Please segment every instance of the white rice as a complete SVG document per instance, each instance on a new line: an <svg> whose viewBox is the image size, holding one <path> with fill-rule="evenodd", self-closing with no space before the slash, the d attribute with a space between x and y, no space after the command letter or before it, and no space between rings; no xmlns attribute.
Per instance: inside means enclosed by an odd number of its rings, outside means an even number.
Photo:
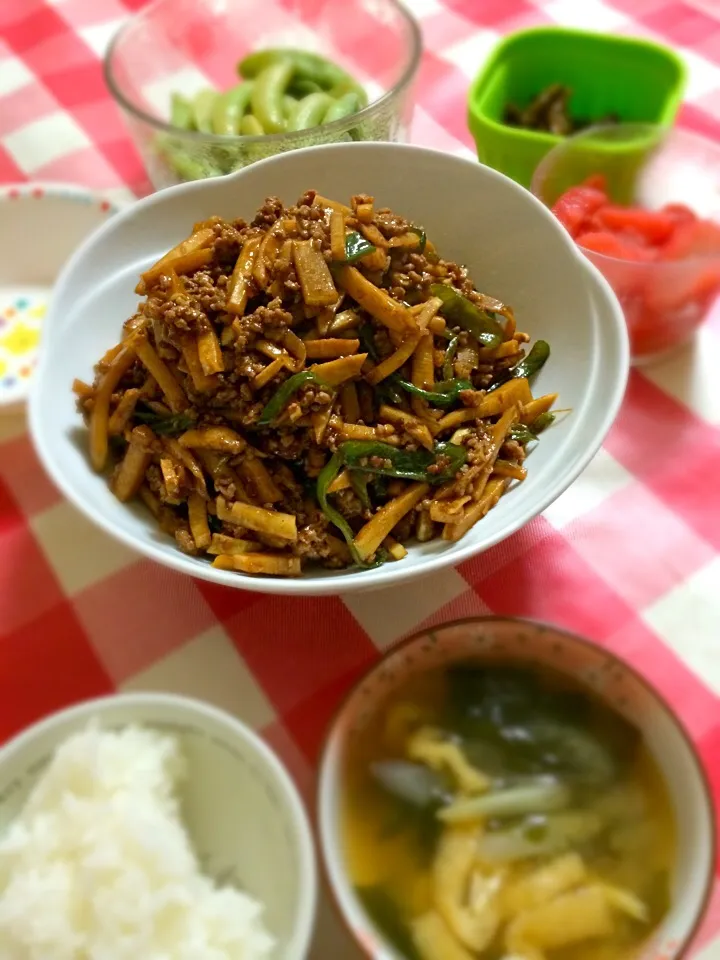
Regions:
<svg viewBox="0 0 720 960"><path fill-rule="evenodd" d="M114 733L91 727L67 740L58 750L20 814L0 840L0 960L264 960L272 954L273 942L262 922L262 905L234 888L219 888L201 873L187 833L181 821L175 790L185 768L176 738L133 726Z"/></svg>

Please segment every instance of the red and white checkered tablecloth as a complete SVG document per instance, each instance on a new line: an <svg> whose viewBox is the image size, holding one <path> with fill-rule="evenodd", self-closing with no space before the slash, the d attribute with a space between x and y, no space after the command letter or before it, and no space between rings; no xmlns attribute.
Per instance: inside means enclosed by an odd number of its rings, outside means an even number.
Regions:
<svg viewBox="0 0 720 960"><path fill-rule="evenodd" d="M473 614L517 614L550 620L594 639L625 657L656 684L682 716L706 763L720 807L720 321L720 304L694 344L665 361L632 374L625 403L606 444L582 477L542 516L503 544L428 583L334 599L284 599L215 587L154 566L99 533L62 499L38 466L21 418L0 417L0 740L48 712L73 701L115 690L166 689L209 699L255 725L279 752L310 800L319 742L338 699L389 644L421 625ZM31 179L79 181L123 200L149 189L143 168L102 80L101 57L112 33L145 0L0 0L0 182ZM720 0L407 0L423 26L426 48L417 89L413 141L471 156L465 113L468 82L501 33L546 22L656 38L680 49L691 74L680 123L720 140ZM324 905L313 956L321 960L359 956ZM720 960L720 889L719 883L696 945L697 960Z"/></svg>

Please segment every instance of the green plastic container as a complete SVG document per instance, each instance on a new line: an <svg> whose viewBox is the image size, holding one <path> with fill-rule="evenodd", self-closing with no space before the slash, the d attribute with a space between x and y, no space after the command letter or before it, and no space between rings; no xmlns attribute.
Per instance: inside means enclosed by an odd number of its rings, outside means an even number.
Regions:
<svg viewBox="0 0 720 960"><path fill-rule="evenodd" d="M537 163L563 138L554 134L526 130L503 123L504 108L509 101L523 107L551 83L563 83L572 89L571 106L574 114L598 120L614 112L621 121L671 126L681 102L686 73L682 60L669 48L644 40L556 27L540 27L512 34L499 43L470 88L468 124L475 141L479 160L529 187ZM647 140L618 145L618 161L635 167L648 148Z"/></svg>

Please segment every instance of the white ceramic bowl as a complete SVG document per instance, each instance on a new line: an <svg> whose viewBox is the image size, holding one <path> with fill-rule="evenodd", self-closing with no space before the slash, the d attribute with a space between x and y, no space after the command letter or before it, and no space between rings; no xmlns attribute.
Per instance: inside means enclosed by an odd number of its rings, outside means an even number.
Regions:
<svg viewBox="0 0 720 960"><path fill-rule="evenodd" d="M37 360L38 346L52 287L62 266L79 244L117 209L115 205L99 194L71 185L47 183L6 184L0 187L0 354L0 412L14 411L27 395Z"/></svg>
<svg viewBox="0 0 720 960"><path fill-rule="evenodd" d="M716 842L714 812L709 786L695 750L680 721L656 691L627 664L603 648L553 627L519 619L490 617L456 621L413 636L393 650L360 681L341 706L331 726L322 757L319 776L318 815L322 853L331 890L350 931L371 960L403 960L369 918L354 891L345 867L340 813L341 775L347 743L408 676L461 661L483 663L498 661L528 665L543 664L576 679L640 730L667 784L677 824L677 857L672 887L672 908L637 960L677 960L689 945L708 903L713 881Z"/></svg>
<svg viewBox="0 0 720 960"><path fill-rule="evenodd" d="M60 278L47 323L38 376L30 403L30 427L41 459L55 482L75 504L106 531L151 558L185 573L231 586L278 594L334 594L386 586L465 560L512 534L548 506L580 474L600 445L615 416L623 396L628 366L627 335L623 315L606 281L588 262L553 216L536 198L505 176L477 163L423 148L388 143L360 143L317 147L276 156L229 176L174 187L136 203L98 231L77 252ZM514 306L521 328L550 342L553 354L537 379L537 392L560 392L560 404L573 412L546 433L529 459L529 478L509 494L456 545L439 540L411 547L407 558L370 570L337 573L319 570L297 579L266 579L218 570L205 561L184 556L142 508L122 505L111 494L104 478L92 473L87 458L87 439L69 386L74 376L91 380L93 363L119 338L122 322L133 313L138 299L133 290L138 274L188 232L193 223L215 214L251 217L266 196L277 195L290 204L309 187L339 199L364 191L424 227L443 256L466 263L480 288Z"/></svg>
<svg viewBox="0 0 720 960"><path fill-rule="evenodd" d="M279 960L303 960L308 954L314 923L317 892L317 876L312 837L306 813L293 782L273 752L251 729L226 713L198 700L159 693L136 693L91 700L52 715L24 731L0 749L0 832L17 815L35 781L59 744L96 717L105 728L119 727L134 723L158 728L180 737L189 772L181 797L183 817L206 873L233 884L265 904L264 920L278 943L274 956Z"/></svg>

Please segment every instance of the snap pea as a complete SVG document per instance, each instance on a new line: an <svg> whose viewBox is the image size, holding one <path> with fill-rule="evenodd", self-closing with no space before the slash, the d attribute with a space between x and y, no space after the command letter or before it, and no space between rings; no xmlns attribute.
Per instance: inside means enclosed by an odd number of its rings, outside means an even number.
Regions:
<svg viewBox="0 0 720 960"><path fill-rule="evenodd" d="M355 93L358 98L358 109L361 109L367 105L368 101L367 93L365 89L351 77L347 77L333 86L329 91L330 94L333 98L338 99L349 93Z"/></svg>
<svg viewBox="0 0 720 960"><path fill-rule="evenodd" d="M484 347L497 348L502 341L502 330L494 316L482 310L453 287L442 283L435 283L430 286L431 295L438 298L443 302L439 312L454 325L458 326L467 331Z"/></svg>
<svg viewBox="0 0 720 960"><path fill-rule="evenodd" d="M288 121L295 109L298 100L288 92L283 98L283 113L286 121Z"/></svg>
<svg viewBox="0 0 720 960"><path fill-rule="evenodd" d="M321 122L327 124L344 118L357 112L359 108L359 101L356 92L350 92L331 102Z"/></svg>
<svg viewBox="0 0 720 960"><path fill-rule="evenodd" d="M319 124L333 102L329 95L324 92L310 94L298 102L288 121L287 127L288 131L299 131L313 127Z"/></svg>
<svg viewBox="0 0 720 960"><path fill-rule="evenodd" d="M255 52L245 57L237 66L238 72L243 78L253 79L270 67L281 63L290 64L292 76L297 80L313 80L322 90L327 90L344 81L354 81L344 70L321 55L293 48L275 48Z"/></svg>
<svg viewBox="0 0 720 960"><path fill-rule="evenodd" d="M247 114L241 118L240 125L240 134L244 136L259 136L264 134L265 132L261 123L254 114Z"/></svg>
<svg viewBox="0 0 720 960"><path fill-rule="evenodd" d="M316 81L302 77L298 78L294 77L292 80L288 89L288 93L295 99L300 99L312 93L321 92L322 88Z"/></svg>
<svg viewBox="0 0 720 960"><path fill-rule="evenodd" d="M251 96L252 112L262 125L265 131L269 133L281 132L285 127L283 111L283 98L286 92L293 70L292 63L286 60L282 60L270 65L258 75Z"/></svg>
<svg viewBox="0 0 720 960"><path fill-rule="evenodd" d="M177 93L173 93L171 97L171 110L170 121L171 125L181 129L190 130L193 126L193 113L191 104L185 97Z"/></svg>
<svg viewBox="0 0 720 960"><path fill-rule="evenodd" d="M214 132L218 134L235 135L239 132L240 122L249 105L253 87L252 81L238 85L226 93L217 96L213 110L212 119Z"/></svg>
<svg viewBox="0 0 720 960"><path fill-rule="evenodd" d="M192 104L194 123L197 130L206 133L213 133L213 123L212 118L217 92L208 88L199 91L195 96Z"/></svg>

